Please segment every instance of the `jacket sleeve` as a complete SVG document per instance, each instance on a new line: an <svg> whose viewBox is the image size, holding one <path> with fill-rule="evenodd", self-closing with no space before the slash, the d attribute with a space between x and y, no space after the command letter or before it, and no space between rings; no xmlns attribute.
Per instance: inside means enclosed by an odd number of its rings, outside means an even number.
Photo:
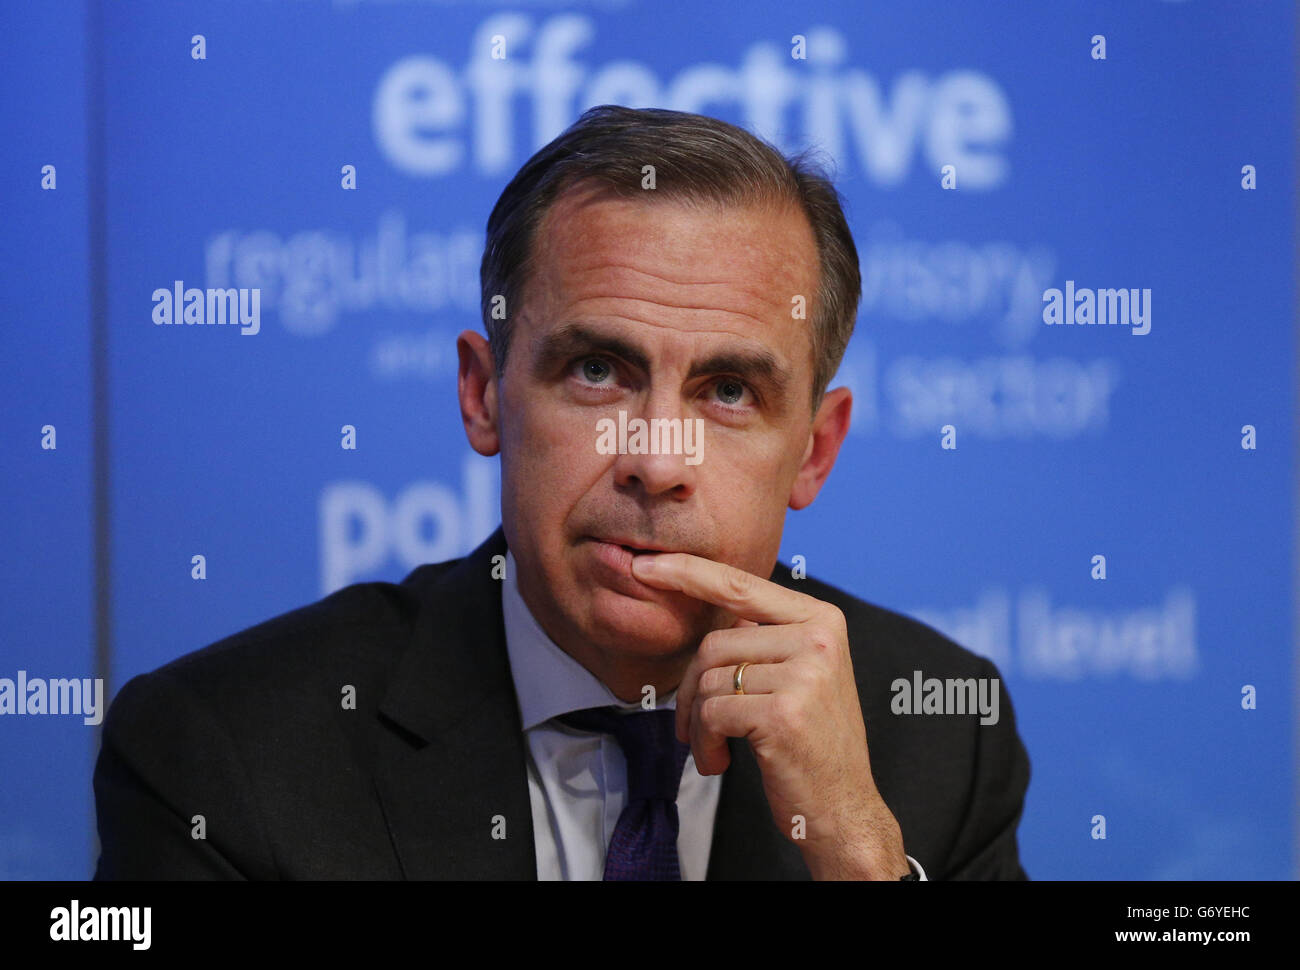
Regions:
<svg viewBox="0 0 1300 970"><path fill-rule="evenodd" d="M972 784L960 831L948 860L947 871L930 877L954 880L1024 880L1028 878L1019 860L1017 830L1030 777L1030 765L1027 752L1018 734L1012 705L1003 680L993 662L985 660L981 676L999 679L999 718L996 724L982 725L976 720L977 741Z"/></svg>
<svg viewBox="0 0 1300 970"><path fill-rule="evenodd" d="M95 880L180 880L274 878L276 867L250 795L249 778L230 733L210 705L165 671L135 677L120 690L106 717L93 783L101 850Z"/></svg>

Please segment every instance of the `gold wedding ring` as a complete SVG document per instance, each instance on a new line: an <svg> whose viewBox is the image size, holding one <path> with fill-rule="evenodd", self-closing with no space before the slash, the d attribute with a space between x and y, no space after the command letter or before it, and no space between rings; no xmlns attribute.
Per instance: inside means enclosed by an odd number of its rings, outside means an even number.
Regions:
<svg viewBox="0 0 1300 970"><path fill-rule="evenodd" d="M742 662L737 667L733 679L734 693L738 695L744 694L742 678L745 667L749 666L749 662Z"/></svg>

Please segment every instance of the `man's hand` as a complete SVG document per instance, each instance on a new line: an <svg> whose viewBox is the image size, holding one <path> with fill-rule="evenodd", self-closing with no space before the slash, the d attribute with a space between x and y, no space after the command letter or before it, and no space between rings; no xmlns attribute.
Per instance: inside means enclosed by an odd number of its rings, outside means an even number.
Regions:
<svg viewBox="0 0 1300 970"><path fill-rule="evenodd" d="M700 774L720 774L730 765L727 737L746 737L757 759L775 824L799 847L814 879L898 879L909 871L899 827L880 795L872 777L866 733L852 667L845 618L837 607L730 566L685 553L639 554L632 563L635 576L649 586L676 591L721 607L739 618L731 628L714 631L705 636L684 675L676 696L678 738L689 742ZM742 695L734 692L735 667L745 661ZM806 830L799 838L796 815L803 817Z"/></svg>

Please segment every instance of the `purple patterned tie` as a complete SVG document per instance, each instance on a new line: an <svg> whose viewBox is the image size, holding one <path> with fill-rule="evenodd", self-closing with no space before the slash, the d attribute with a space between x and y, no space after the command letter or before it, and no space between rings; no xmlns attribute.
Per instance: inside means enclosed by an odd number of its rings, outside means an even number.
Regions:
<svg viewBox="0 0 1300 970"><path fill-rule="evenodd" d="M627 765L627 801L617 822L606 856L604 880L681 880L676 842L679 829L676 799L684 764L690 747L675 738L675 712L671 710L638 711L625 715L612 706L575 711L556 719L579 730L613 735L621 746Z"/></svg>

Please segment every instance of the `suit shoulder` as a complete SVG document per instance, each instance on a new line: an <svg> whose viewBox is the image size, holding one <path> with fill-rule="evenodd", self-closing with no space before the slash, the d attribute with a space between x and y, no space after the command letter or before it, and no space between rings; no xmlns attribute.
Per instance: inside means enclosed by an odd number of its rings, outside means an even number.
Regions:
<svg viewBox="0 0 1300 970"><path fill-rule="evenodd" d="M417 616L441 577L460 560L419 566L400 583L371 582L349 585L315 602L287 611L173 660L136 680L170 680L203 695L227 698L240 694L273 691L283 695L305 685L354 683L387 671L410 641Z"/></svg>

